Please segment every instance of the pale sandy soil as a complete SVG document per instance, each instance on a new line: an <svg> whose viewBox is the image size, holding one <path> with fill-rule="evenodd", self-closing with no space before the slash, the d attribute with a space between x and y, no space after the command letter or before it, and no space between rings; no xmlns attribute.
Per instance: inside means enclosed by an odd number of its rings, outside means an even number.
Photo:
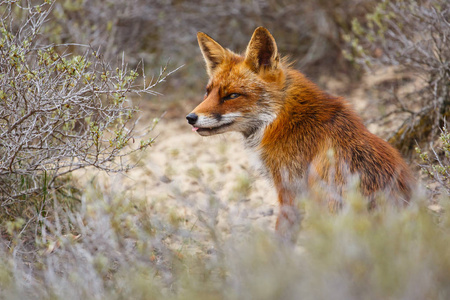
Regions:
<svg viewBox="0 0 450 300"><path fill-rule="evenodd" d="M129 178L126 182L125 188L134 189L156 205L172 206L187 218L197 218L197 213L211 209L211 201L219 201L219 226L226 230L236 227L242 226L243 219L249 219L254 224L272 230L274 226L277 204L276 195L269 183L264 179L260 178L249 166L247 154L241 142L241 135L234 133L211 137L202 137L195 133L182 117L181 119L163 120L154 132L158 134L157 142L150 148L142 159L142 166L128 173Z"/></svg>
<svg viewBox="0 0 450 300"><path fill-rule="evenodd" d="M278 209L277 196L269 182L259 176L249 166L247 154L242 144L240 134L232 133L211 137L202 137L195 133L183 118L162 119L151 136L157 136L156 143L139 156L138 166L125 174L113 175L95 174L103 188L121 194L127 190L127 197L136 201L147 201L153 214L159 214L165 219L174 219L181 220L181 227L191 231L190 235L195 235L201 243L206 242L200 248L207 249L213 246L208 228L208 224L220 231L220 235L225 238L231 234L239 234L250 228L273 232ZM93 175L89 170L84 176L87 179ZM182 241L169 241L176 246ZM193 247L193 251L199 251L199 247Z"/></svg>

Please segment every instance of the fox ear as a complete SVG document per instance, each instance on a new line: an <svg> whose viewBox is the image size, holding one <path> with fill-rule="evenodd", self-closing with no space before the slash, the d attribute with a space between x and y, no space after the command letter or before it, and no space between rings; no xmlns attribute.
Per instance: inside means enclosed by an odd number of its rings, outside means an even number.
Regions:
<svg viewBox="0 0 450 300"><path fill-rule="evenodd" d="M219 44L209 36L202 32L198 32L197 37L200 48L206 63L208 76L211 76L213 71L217 66L223 62L226 56L226 50Z"/></svg>
<svg viewBox="0 0 450 300"><path fill-rule="evenodd" d="M277 69L279 61L279 57L276 43L274 38L266 28L262 27L258 27L254 32L250 41L247 47L245 58L245 62L249 65L251 69L257 72L264 68Z"/></svg>

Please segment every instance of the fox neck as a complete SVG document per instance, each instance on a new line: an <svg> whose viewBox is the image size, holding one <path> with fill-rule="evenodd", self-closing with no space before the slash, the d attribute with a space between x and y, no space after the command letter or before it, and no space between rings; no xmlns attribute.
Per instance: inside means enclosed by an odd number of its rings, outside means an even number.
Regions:
<svg viewBox="0 0 450 300"><path fill-rule="evenodd" d="M244 135L244 144L249 152L251 165L264 176L270 179L274 170L268 171L267 155L275 155L274 159L280 163L277 168L282 168L284 164L289 163L282 157L277 157L282 153L286 153L291 157L296 157L299 168L304 171L314 155L315 148L317 147L316 142L327 135L327 129L334 116L340 112L345 111L345 106L340 98L331 96L323 92L313 83L304 77L300 72L293 70L287 73L286 79L278 94L274 93L269 107L274 110L259 119L266 119L260 122L260 126L255 126L254 130ZM312 141L303 149L298 148L300 139ZM275 166L272 160L271 169Z"/></svg>
<svg viewBox="0 0 450 300"><path fill-rule="evenodd" d="M323 110L328 110L327 106L329 105L327 98L333 98L320 90L314 83L310 81L301 73L295 70L285 70L285 74L283 82L277 90L272 90L266 93L262 98L266 106L262 112L258 114L258 116L246 129L246 131L242 132L244 139L246 148L258 148L267 130L273 123L277 123L278 119L283 118L286 126L294 120L286 119L286 116L294 115L302 115L307 123L311 123L307 119L312 119L313 123L317 124L317 118L315 115Z"/></svg>
<svg viewBox="0 0 450 300"><path fill-rule="evenodd" d="M242 132L244 139L246 148L255 148L260 144L266 129L277 117L277 112L268 111L263 113L259 114L258 119L252 122L246 131Z"/></svg>

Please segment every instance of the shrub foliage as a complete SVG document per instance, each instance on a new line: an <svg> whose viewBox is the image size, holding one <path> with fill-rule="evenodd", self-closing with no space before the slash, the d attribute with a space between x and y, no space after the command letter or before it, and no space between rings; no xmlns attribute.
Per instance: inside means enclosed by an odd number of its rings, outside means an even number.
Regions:
<svg viewBox="0 0 450 300"><path fill-rule="evenodd" d="M22 6L14 1L5 1L1 3L2 13L0 28L0 197L3 207L29 195L45 193L47 189L57 187L56 179L62 175L90 166L110 172L124 171L131 167L125 157L132 152L145 148L151 144L152 139L142 139L140 143L129 147L134 141L136 121L134 117L137 110L126 97L131 93L141 93L154 94L153 87L165 79L164 68L158 78L147 84L144 76L144 85L137 86L136 82L138 75L137 70L129 70L124 62L116 68L105 61L100 53L88 46L76 45L85 52L81 55L69 54L67 45L51 46L42 34L42 29L54 5L51 1L33 6L29 1Z"/></svg>
<svg viewBox="0 0 450 300"><path fill-rule="evenodd" d="M389 141L405 152L409 152L414 149L417 142L423 143L433 141L439 134L439 130L443 125L444 120L450 116L450 6L448 1L442 0L418 1L412 0L396 1L384 0L375 6L372 12L368 13L361 21L354 19L352 23L352 34L344 36L350 45L350 49L344 52L347 58L365 67L374 68L382 66L394 68L399 73L403 73L396 82L394 89L389 93L390 103L395 103L397 108L385 117L400 118L404 121L394 132ZM402 93L398 87L404 85L408 78L411 73L416 83L414 90Z"/></svg>

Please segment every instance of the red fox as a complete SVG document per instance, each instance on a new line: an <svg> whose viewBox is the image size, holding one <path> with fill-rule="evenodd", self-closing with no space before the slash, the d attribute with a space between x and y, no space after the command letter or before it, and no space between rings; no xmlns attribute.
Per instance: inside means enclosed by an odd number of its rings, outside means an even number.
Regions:
<svg viewBox="0 0 450 300"><path fill-rule="evenodd" d="M409 202L414 181L411 172L397 150L383 140L367 130L358 116L342 98L332 96L322 91L301 73L290 66L285 59L280 58L274 38L267 29L260 27L255 30L243 57L224 48L203 32L198 33L198 42L206 63L207 72L210 78L203 101L186 117L195 132L203 136L208 136L235 130L243 134L245 146L252 153L259 171L273 182L277 192L280 209L275 229L283 234L301 219L296 208L295 200L301 193L310 190L319 190L326 194L327 200L340 206L343 194L350 183L350 178L356 175L359 179L359 191L367 199L369 208L374 208L377 193L383 193L388 201L400 206Z"/></svg>

